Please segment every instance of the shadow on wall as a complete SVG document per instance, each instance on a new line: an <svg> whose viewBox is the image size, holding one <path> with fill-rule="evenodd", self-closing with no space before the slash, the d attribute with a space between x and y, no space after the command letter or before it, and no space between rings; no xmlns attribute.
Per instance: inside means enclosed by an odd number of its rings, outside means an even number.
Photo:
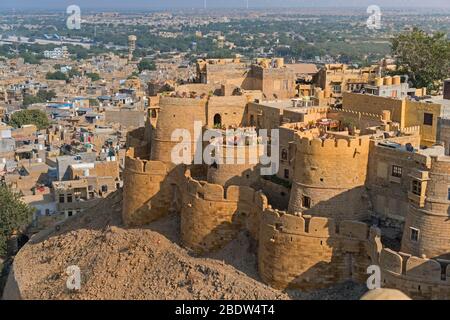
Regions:
<svg viewBox="0 0 450 320"><path fill-rule="evenodd" d="M171 213L175 212L180 213L182 204L182 195L185 188L183 184L185 180L184 175L185 169L185 165L174 166L170 168L161 162L155 161L143 161L144 165L143 172L133 170L130 166L126 166L124 174L124 184L123 219L126 226L142 226L161 218ZM142 160L136 159L129 160L139 162Z"/></svg>
<svg viewBox="0 0 450 320"><path fill-rule="evenodd" d="M188 182L188 190L183 195L183 207L181 213L181 233L182 243L196 252L201 254L215 251L222 248L237 237L240 232L247 230L253 239L257 238L260 215L267 205L267 198L260 192L256 192L252 188L244 186L231 186L225 189L220 185L190 179Z"/></svg>
<svg viewBox="0 0 450 320"><path fill-rule="evenodd" d="M335 193L337 191L330 189L306 188L302 189L294 185L291 191L291 196L289 204L289 213L300 212L315 216L333 218L338 221L343 220L351 220L362 221L369 218L369 214L373 207L371 200L365 186L356 187L342 192L330 197L331 192Z"/></svg>
<svg viewBox="0 0 450 320"><path fill-rule="evenodd" d="M235 169L239 165L231 164L217 164L209 166L208 171L208 181L214 180L210 182L217 183L223 185L225 189L232 185L237 186L246 186L251 187L255 189L259 186L260 172L259 166L252 169L245 169L244 171ZM234 174L230 175L229 171L241 172L240 175ZM226 169L228 166L230 169Z"/></svg>
<svg viewBox="0 0 450 320"><path fill-rule="evenodd" d="M264 212L261 224L259 240L259 268L261 276L266 283L278 289L295 288L307 291L320 289L346 281L350 280L361 283L365 282L367 278L367 268L375 259L372 253L369 239L375 237L373 232L364 222L350 221L342 221L338 224L332 219L320 217L297 216L275 212L269 209Z"/></svg>
<svg viewBox="0 0 450 320"><path fill-rule="evenodd" d="M439 256L430 259L417 257L404 253L391 250L384 247L381 251L379 264L382 271L382 281L381 286L384 288L393 288L398 289L414 299L449 299L450 295L450 261Z"/></svg>

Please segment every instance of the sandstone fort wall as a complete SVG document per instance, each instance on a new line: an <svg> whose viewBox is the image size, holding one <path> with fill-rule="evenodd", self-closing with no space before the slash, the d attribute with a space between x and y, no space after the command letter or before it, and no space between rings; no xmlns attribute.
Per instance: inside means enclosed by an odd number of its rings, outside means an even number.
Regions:
<svg viewBox="0 0 450 320"><path fill-rule="evenodd" d="M123 204L123 220L126 225L143 225L155 220L167 214L172 210L176 211L180 201L177 197L181 197L181 192L177 190L183 167L173 167L161 161L145 160L133 158L129 152L125 160L125 169L123 175L124 181Z"/></svg>
<svg viewBox="0 0 450 320"><path fill-rule="evenodd" d="M259 240L258 260L259 270L263 281L276 288L282 289L287 288L300 288L304 290L311 290L326 287L336 283L351 279L360 282L367 278L366 271L372 260L368 253L369 249L369 228L365 223L354 221L342 221L338 224L334 219L320 217L296 216L273 210L269 208L262 215Z"/></svg>
<svg viewBox="0 0 450 320"><path fill-rule="evenodd" d="M230 185L236 185L251 186L258 182L260 178L259 162L259 158L262 154L263 150L263 145L253 144L255 145L223 145L219 150L221 151L217 155L222 163L208 166L207 181L211 183L219 184L226 187Z"/></svg>
<svg viewBox="0 0 450 320"><path fill-rule="evenodd" d="M151 152L151 159L171 163L171 153L174 147L178 142L171 139L172 133L177 129L185 129L189 131L192 139L191 148L193 155L194 149L194 142L195 138L194 133L194 121L200 121L204 127L206 123L206 99L186 98L162 97L160 101L160 111L158 116L158 120L155 131L153 136Z"/></svg>
<svg viewBox="0 0 450 320"><path fill-rule="evenodd" d="M137 157L144 158L148 158L150 154L150 140L147 139L146 134L148 130L151 130L150 128L148 129L146 127L142 127L128 132L127 135L126 142L127 148L133 148L133 155Z"/></svg>
<svg viewBox="0 0 450 320"><path fill-rule="evenodd" d="M296 137L296 154L294 166L294 176L289 207L289 212L305 212L309 214L341 219L351 219L356 220L364 218L367 214L367 210L369 205L365 189L369 149L369 139L365 137L357 139L327 139L323 140L318 138L313 139ZM306 198L310 200L307 204Z"/></svg>
<svg viewBox="0 0 450 320"><path fill-rule="evenodd" d="M220 116L221 124L223 126L226 128L230 127L243 127L246 113L247 97L243 96L213 96L209 98L207 110L207 121L208 127L212 128L215 123L214 119Z"/></svg>
<svg viewBox="0 0 450 320"><path fill-rule="evenodd" d="M447 299L450 291L450 269L448 265L450 261L443 261L439 262L431 259L421 258L403 253L394 251L386 248L383 248L380 254L380 260L379 264L382 272L382 277L381 286L388 288L395 288L403 292L413 299Z"/></svg>
<svg viewBox="0 0 450 320"><path fill-rule="evenodd" d="M226 190L220 185L207 183L189 179L183 203L183 208L181 212L181 236L183 244L197 252L206 252L218 249L225 245L236 237L239 231L246 229L256 238L259 221L259 217L267 205L267 199L262 193L256 192L251 188L243 186L229 186Z"/></svg>

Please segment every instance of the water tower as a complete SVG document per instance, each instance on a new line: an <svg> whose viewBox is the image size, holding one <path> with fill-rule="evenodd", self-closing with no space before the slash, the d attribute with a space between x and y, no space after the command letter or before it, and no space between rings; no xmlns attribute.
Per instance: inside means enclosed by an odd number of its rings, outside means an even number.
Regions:
<svg viewBox="0 0 450 320"><path fill-rule="evenodd" d="M129 35L128 38L128 49L129 51L128 56L128 60L131 61L132 61L133 57L133 54L136 48L136 44L137 38L135 35Z"/></svg>

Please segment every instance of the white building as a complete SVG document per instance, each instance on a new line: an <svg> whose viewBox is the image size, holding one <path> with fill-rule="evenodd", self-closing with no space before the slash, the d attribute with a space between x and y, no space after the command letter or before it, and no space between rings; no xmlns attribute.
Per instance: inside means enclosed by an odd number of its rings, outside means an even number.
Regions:
<svg viewBox="0 0 450 320"><path fill-rule="evenodd" d="M59 47L55 48L51 51L47 50L48 51L44 51L44 57L48 59L63 59L68 58L69 55L68 50L66 46L62 46L64 47Z"/></svg>

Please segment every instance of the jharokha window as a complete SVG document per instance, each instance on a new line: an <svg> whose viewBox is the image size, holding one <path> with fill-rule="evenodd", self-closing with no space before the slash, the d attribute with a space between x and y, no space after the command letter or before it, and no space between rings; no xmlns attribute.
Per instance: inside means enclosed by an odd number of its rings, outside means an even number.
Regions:
<svg viewBox="0 0 450 320"><path fill-rule="evenodd" d="M413 180L412 183L412 193L416 194L417 195L421 195L422 188L422 184L421 182L417 180Z"/></svg>
<svg viewBox="0 0 450 320"><path fill-rule="evenodd" d="M402 176L402 167L395 165L393 165L392 168L392 176L395 177L401 178Z"/></svg>

